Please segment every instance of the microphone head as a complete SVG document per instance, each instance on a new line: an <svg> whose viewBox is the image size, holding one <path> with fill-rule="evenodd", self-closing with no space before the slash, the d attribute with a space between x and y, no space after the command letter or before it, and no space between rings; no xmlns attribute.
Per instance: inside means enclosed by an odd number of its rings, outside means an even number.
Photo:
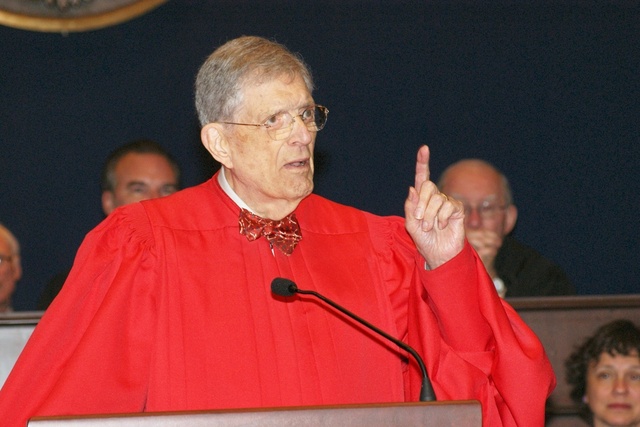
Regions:
<svg viewBox="0 0 640 427"><path fill-rule="evenodd" d="M292 281L288 279L284 278L274 278L271 284L271 292L281 296L288 297L292 296L296 293L297 289L296 284Z"/></svg>

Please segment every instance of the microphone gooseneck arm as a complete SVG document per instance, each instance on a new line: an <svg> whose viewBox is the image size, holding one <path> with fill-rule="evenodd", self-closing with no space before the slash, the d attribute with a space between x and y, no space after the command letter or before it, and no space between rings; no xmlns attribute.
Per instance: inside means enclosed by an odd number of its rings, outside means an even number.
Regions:
<svg viewBox="0 0 640 427"><path fill-rule="evenodd" d="M417 351L407 344L390 335L372 324L315 291L299 289L295 283L289 279L277 278L272 281L272 292L282 296L288 297L292 296L296 293L308 295L311 295L323 301L339 311L379 334L395 344L412 355L419 365L422 375L422 384L420 394L420 401L424 402L437 400L424 363Z"/></svg>

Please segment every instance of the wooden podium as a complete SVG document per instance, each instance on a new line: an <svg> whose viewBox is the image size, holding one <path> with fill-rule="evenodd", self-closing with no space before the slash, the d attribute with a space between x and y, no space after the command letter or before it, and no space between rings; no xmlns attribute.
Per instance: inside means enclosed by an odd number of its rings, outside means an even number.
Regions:
<svg viewBox="0 0 640 427"><path fill-rule="evenodd" d="M431 427L482 427L481 404L477 401L447 401L449 402L405 403L358 405L298 407L282 408L212 411L197 411L100 415L59 417L34 417L28 423L28 427L183 427L259 427L316 427L323 426L358 427L406 427L410 426Z"/></svg>

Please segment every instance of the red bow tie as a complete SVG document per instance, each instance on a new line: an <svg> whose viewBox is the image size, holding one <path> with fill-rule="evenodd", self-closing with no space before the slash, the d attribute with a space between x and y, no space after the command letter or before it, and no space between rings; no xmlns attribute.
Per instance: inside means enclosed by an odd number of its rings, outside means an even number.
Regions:
<svg viewBox="0 0 640 427"><path fill-rule="evenodd" d="M239 219L240 233L246 236L249 241L255 240L262 235L274 246L281 250L284 254L289 255L292 253L295 247L302 237L300 228L294 213L291 214L279 221L265 219L253 214L245 209L241 209Z"/></svg>

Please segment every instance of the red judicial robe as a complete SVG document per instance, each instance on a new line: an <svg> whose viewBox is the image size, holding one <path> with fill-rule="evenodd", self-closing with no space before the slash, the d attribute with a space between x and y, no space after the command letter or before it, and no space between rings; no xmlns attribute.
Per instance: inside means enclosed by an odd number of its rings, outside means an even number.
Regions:
<svg viewBox="0 0 640 427"><path fill-rule="evenodd" d="M5 427L23 426L34 415L112 413L412 401L418 401L420 378L418 366L399 349L312 297L274 298L269 287L275 277L291 278L301 289L315 290L355 312L373 324L412 345L424 356L438 400L477 399L482 403L485 426L543 426L545 399L556 384L551 366L538 339L509 306L499 298L478 257L468 244L458 256L431 272L427 270L404 226L402 217L380 217L312 195L303 200L295 211L304 236L290 257L270 248L264 237L251 243L238 232L239 207L223 192L216 178L164 198L151 200L119 208L88 234L79 250L67 283L39 323L0 393L0 423Z"/></svg>

